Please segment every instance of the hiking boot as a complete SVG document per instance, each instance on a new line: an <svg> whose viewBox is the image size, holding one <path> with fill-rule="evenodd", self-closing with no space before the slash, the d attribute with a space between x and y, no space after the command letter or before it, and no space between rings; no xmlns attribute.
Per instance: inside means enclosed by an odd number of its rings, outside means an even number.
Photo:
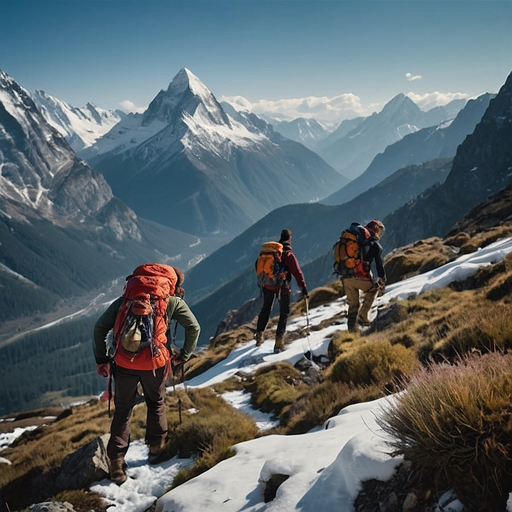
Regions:
<svg viewBox="0 0 512 512"><path fill-rule="evenodd" d="M153 445L155 446L150 445L149 448L148 462L151 464L156 464L162 461L163 447L164 449L164 443L159 444L161 445Z"/></svg>
<svg viewBox="0 0 512 512"><path fill-rule="evenodd" d="M126 466L124 459L122 455L110 460L110 480L119 485L123 484L127 479L126 470L125 472Z"/></svg>
<svg viewBox="0 0 512 512"><path fill-rule="evenodd" d="M276 336L274 348L274 353L279 353L283 351L285 347L284 346L284 337L283 335L280 335Z"/></svg>
<svg viewBox="0 0 512 512"><path fill-rule="evenodd" d="M367 316L359 315L357 317L357 323L362 326L369 326L371 325L371 321L369 320Z"/></svg>
<svg viewBox="0 0 512 512"><path fill-rule="evenodd" d="M356 319L357 315L353 314L349 314L351 315L348 315L347 324L347 328L350 333L359 332L359 328L356 324Z"/></svg>
<svg viewBox="0 0 512 512"><path fill-rule="evenodd" d="M261 331L257 331L255 335L256 346L261 346L263 342L263 332Z"/></svg>

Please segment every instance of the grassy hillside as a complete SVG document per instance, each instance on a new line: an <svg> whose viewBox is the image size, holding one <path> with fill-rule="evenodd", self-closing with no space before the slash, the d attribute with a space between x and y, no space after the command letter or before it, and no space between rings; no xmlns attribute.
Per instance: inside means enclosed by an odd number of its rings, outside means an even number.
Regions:
<svg viewBox="0 0 512 512"><path fill-rule="evenodd" d="M361 334L341 330L331 338L327 361L320 362L321 372L317 379L310 379L286 362L261 369L249 378L234 378L201 391L171 393L168 398L171 433L166 453L169 458L185 447L188 455L196 455L196 465L177 475L175 486L199 474L229 455L231 444L257 435L253 423L236 420L229 406L218 400L218 394L227 390L244 389L251 393L253 406L279 416L279 426L258 436L275 433L286 435L303 433L320 424L347 405L381 397L411 386L417 407L411 408L406 401L391 418L383 418L384 426L395 433L397 453L404 453L407 463L390 482L368 482L357 500L367 506L356 510L374 511L367 503L376 504L392 492L402 501L412 492L417 498L416 512L430 512L442 492L455 487L460 496L467 496L467 510L485 510L477 504L493 502L495 511L502 510L502 497L511 481L501 479L512 455L505 440L509 434L509 376L512 363L507 353L512 347L512 257L510 253L503 261L481 268L471 278L405 300L395 301L380 311L372 327ZM22 497L15 493L35 471L51 474L66 454L109 429L105 403L94 402L73 408L73 414L24 436L2 454L14 462L1 474L0 485L2 496L21 510L33 497L28 493ZM398 279L446 262L451 252L466 253L512 233L512 222L508 221L485 232L459 233L444 240L435 238L418 242L393 253L386 262ZM187 367L187 377L200 374L227 356L237 344L252 339L251 323L218 335ZM92 500L97 512L107 509L101 498L83 490L65 497L80 511L90 510ZM310 308L338 298L342 292L339 280L311 291ZM145 405L136 406L132 435L134 439L144 437ZM181 425L177 420L177 400L183 400L185 410L200 410L201 414L186 414ZM37 499L63 499L52 494L50 485L45 492L37 488ZM443 442L452 425L462 442ZM465 456L464 478L454 461L460 454ZM436 409L436 420L432 424L432 402L454 405ZM302 304L295 304L292 315L303 315ZM494 481L485 475L499 475L500 493ZM460 422L452 420L460 416L467 424L467 429L460 429ZM60 449L56 452L54 439L58 431ZM445 372L442 368L453 368L453 373ZM426 427L430 435L421 434ZM401 424L392 418L403 418ZM430 458L419 454L432 453ZM485 437L474 432L486 432Z"/></svg>

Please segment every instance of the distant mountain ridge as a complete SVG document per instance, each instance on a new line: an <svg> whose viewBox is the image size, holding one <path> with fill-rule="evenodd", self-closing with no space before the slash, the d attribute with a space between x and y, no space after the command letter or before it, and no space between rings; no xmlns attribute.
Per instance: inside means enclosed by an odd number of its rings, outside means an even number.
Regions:
<svg viewBox="0 0 512 512"><path fill-rule="evenodd" d="M382 153L378 153L364 172L345 186L322 200L323 204L341 204L351 200L375 184L379 183L397 170L409 165L415 165L436 159L454 157L459 143L462 143L466 136L473 132L488 106L490 101L496 95L490 94L485 94L474 100L471 100L460 110L455 118L430 127L424 128L408 135L386 147Z"/></svg>
<svg viewBox="0 0 512 512"><path fill-rule="evenodd" d="M386 243L392 246L404 245L411 240L435 235L442 236L475 205L505 188L512 180L512 110L512 74L510 74L498 93L490 102L489 106L472 134L468 135L458 149L451 173L444 182L425 194L390 215L388 222L390 228Z"/></svg>
<svg viewBox="0 0 512 512"><path fill-rule="evenodd" d="M144 114L130 115L80 155L105 176L115 194L142 216L181 230L199 235L218 233L237 235L274 208L291 203L315 201L348 182L316 154L300 144L285 138L274 131L271 126L253 115L229 116L213 95L196 76L184 67L174 78L166 91L160 91ZM143 186L144 194L139 193Z"/></svg>
<svg viewBox="0 0 512 512"><path fill-rule="evenodd" d="M40 111L48 123L56 129L65 138L76 154L92 144L126 116L126 114L120 110L111 111L100 108L90 103L81 108L74 107L65 102L50 95L41 90L37 90L30 94L32 98Z"/></svg>
<svg viewBox="0 0 512 512"><path fill-rule="evenodd" d="M269 121L277 132L290 139L300 143L315 152L317 147L331 132L315 119L310 119L301 117L290 121Z"/></svg>
<svg viewBox="0 0 512 512"><path fill-rule="evenodd" d="M388 146L408 135L428 126L435 126L453 117L451 108L437 107L426 112L422 111L411 99L404 94L399 94L389 101L381 111L365 118L358 118L348 123L344 122L338 129L329 136L327 146L325 141L318 150L318 154L338 171L350 179L355 179L369 166L374 157Z"/></svg>

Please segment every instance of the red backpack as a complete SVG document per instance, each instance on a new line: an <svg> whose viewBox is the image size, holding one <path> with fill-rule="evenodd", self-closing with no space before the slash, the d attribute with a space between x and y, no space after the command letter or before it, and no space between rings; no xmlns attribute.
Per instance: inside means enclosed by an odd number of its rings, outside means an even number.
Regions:
<svg viewBox="0 0 512 512"><path fill-rule="evenodd" d="M168 326L167 309L169 298L174 295L177 281L177 275L173 267L166 265L154 263L139 265L126 279L127 281L123 295L123 301L118 312L113 331L114 335L115 359L121 358L125 364L128 361L137 367L136 358L147 367L148 361L162 355L162 349L167 343L166 331ZM150 358L144 349L150 349ZM150 369L145 367L137 369Z"/></svg>

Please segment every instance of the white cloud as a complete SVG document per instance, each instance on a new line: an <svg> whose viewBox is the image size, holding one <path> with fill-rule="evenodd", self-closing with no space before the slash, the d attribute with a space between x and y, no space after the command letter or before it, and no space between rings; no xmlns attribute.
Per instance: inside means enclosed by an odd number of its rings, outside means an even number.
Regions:
<svg viewBox="0 0 512 512"><path fill-rule="evenodd" d="M143 113L146 109L148 107L137 107L132 101L128 100L123 100L119 105L125 110L129 112L138 113Z"/></svg>
<svg viewBox="0 0 512 512"><path fill-rule="evenodd" d="M311 96L303 98L297 98L274 100L260 100L256 102L251 102L245 98L239 96L233 97L222 97L221 100L232 104L235 108L247 110L256 114L262 114L284 120L291 120L299 117L312 118L329 123L336 122L340 122L345 119L349 119L360 116L366 116L371 114L368 108L362 105L360 98L354 94L347 93L332 97L319 97Z"/></svg>
<svg viewBox="0 0 512 512"><path fill-rule="evenodd" d="M408 92L406 95L420 107L421 109L426 110L439 106L443 106L456 99L471 99L470 94L459 92L455 93L449 92L443 93L435 90L434 92L422 94L418 94L413 92Z"/></svg>
<svg viewBox="0 0 512 512"><path fill-rule="evenodd" d="M405 74L406 79L409 81L421 80L422 78L422 76L418 74L414 75L411 73L409 72Z"/></svg>

